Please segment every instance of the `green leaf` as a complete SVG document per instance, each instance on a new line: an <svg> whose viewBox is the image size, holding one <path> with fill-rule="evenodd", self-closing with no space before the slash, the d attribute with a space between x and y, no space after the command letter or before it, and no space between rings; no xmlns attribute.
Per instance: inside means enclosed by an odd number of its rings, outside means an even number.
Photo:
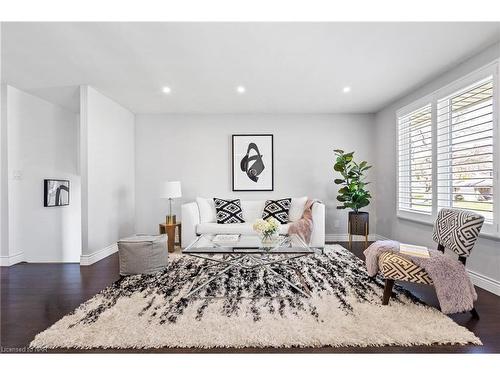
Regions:
<svg viewBox="0 0 500 375"><path fill-rule="evenodd" d="M366 206L370 203L368 199L365 199L361 200L358 204L358 208L361 208Z"/></svg>
<svg viewBox="0 0 500 375"><path fill-rule="evenodd" d="M336 149L335 148L334 153L340 154L344 154L344 151L340 149Z"/></svg>
<svg viewBox="0 0 500 375"><path fill-rule="evenodd" d="M345 180L343 179L335 179L334 182L336 184L341 184L345 182Z"/></svg>
<svg viewBox="0 0 500 375"><path fill-rule="evenodd" d="M336 163L334 166L334 170L338 172L344 171L342 170L344 169L342 165L339 164L341 163Z"/></svg>
<svg viewBox="0 0 500 375"><path fill-rule="evenodd" d="M349 193L349 187L347 186L345 186L343 187L337 191L341 194L345 194Z"/></svg>

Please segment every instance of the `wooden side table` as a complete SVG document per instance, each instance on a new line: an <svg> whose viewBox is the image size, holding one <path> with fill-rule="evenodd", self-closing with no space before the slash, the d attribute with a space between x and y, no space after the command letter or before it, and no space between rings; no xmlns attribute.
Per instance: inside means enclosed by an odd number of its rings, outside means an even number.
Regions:
<svg viewBox="0 0 500 375"><path fill-rule="evenodd" d="M163 223L159 224L159 230L160 234L167 234L167 238L168 252L174 252L176 243L177 244L180 246L181 236L181 223L171 224L170 224ZM175 241L176 228L178 228L178 230L179 242L177 243Z"/></svg>

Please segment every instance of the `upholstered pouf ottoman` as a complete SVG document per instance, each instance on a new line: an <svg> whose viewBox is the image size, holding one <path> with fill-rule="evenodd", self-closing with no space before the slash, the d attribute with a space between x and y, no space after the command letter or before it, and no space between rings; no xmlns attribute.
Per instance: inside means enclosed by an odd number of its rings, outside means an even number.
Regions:
<svg viewBox="0 0 500 375"><path fill-rule="evenodd" d="M162 270L167 266L168 258L168 254L166 246L166 239L165 235L138 235L122 239L118 243L120 274L123 276L137 274L151 274Z"/></svg>

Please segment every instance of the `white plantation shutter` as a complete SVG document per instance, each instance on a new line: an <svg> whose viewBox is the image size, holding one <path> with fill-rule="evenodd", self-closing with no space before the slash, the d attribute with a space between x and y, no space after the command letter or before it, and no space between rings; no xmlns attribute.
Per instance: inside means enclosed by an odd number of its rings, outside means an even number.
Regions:
<svg viewBox="0 0 500 375"><path fill-rule="evenodd" d="M397 208L399 217L420 221L432 224L439 210L443 208L454 208L475 211L484 216L486 221L481 232L500 238L500 195L498 169L500 162L500 153L498 120L500 116L499 103L499 60L495 61L436 91L397 112L398 169Z"/></svg>
<svg viewBox="0 0 500 375"><path fill-rule="evenodd" d="M398 168L398 210L428 214L432 213L432 126L432 107L430 103L412 112L398 117L398 155L399 159Z"/></svg>
<svg viewBox="0 0 500 375"><path fill-rule="evenodd" d="M494 121L493 117L494 81L492 76L478 82L437 101L437 205L438 209L446 207L460 208L476 211L484 216L486 220L492 222L494 218L494 148Z"/></svg>

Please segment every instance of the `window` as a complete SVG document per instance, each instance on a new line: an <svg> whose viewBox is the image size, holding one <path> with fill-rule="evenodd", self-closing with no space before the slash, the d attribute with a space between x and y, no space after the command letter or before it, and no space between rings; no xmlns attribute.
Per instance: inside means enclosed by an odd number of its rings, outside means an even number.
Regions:
<svg viewBox="0 0 500 375"><path fill-rule="evenodd" d="M432 223L441 208L457 208L475 211L483 215L486 221L482 232L500 237L500 191L498 183L498 167L500 163L500 156L498 140L498 119L500 115L498 105L498 60L483 69L476 71L397 112L398 142L398 179L397 198L398 216Z"/></svg>
<svg viewBox="0 0 500 375"><path fill-rule="evenodd" d="M493 76L452 94L438 101L437 140L437 175L438 197L437 202L438 208L448 207L468 209L480 212L486 220L492 222L494 218L493 206L494 200L493 191L494 169L493 130Z"/></svg>
<svg viewBox="0 0 500 375"><path fill-rule="evenodd" d="M432 118L431 105L428 104L408 114L398 118L399 128L399 146L398 150L399 156L399 193L398 204L399 210L411 211L430 214L432 213Z"/></svg>

